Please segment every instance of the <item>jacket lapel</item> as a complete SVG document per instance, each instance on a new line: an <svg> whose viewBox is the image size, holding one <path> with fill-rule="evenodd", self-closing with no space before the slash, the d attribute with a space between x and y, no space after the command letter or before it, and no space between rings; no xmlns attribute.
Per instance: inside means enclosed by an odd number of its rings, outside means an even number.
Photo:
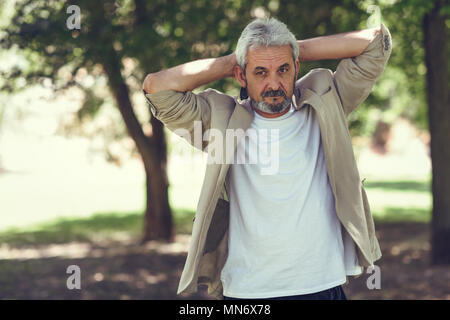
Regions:
<svg viewBox="0 0 450 320"><path fill-rule="evenodd" d="M327 120L326 108L322 100L316 93L311 90L307 88L301 88L301 97L298 102L297 110L301 109L304 106L309 105L313 108L316 113L319 124L322 144L326 163L329 180L334 194L336 194L336 183L333 175L329 174L330 171L329 168L333 160L331 156L333 153L332 149L333 145L329 145Z"/></svg>

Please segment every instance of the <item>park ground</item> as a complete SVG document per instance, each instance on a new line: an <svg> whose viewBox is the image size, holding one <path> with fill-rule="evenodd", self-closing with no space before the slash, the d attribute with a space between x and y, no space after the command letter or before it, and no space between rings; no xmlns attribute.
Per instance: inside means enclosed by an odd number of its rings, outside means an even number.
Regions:
<svg viewBox="0 0 450 320"><path fill-rule="evenodd" d="M77 232L87 225L98 223L112 227L124 223L136 223L139 217L135 215L99 215L90 219L66 222L61 221L53 226L52 231L39 233L38 231L20 235L34 243L23 246L14 245L13 234L9 240L11 246L4 245L0 250L0 298L7 299L211 299L202 288L197 294L177 296L176 291L186 256L189 239L188 235L177 235L175 243L150 242L144 245L138 245L138 239L119 232L97 238L92 234L90 238ZM381 288L369 290L366 284L371 275L365 274L351 281L344 289L349 299L450 299L449 285L450 281L450 271L448 266L431 266L430 262L429 225L421 222L377 223L377 235L380 240L383 257L375 264L380 267L381 277ZM69 290L66 285L67 277L66 270L69 265L78 265L81 270L81 290ZM72 237L79 239L66 239Z"/></svg>

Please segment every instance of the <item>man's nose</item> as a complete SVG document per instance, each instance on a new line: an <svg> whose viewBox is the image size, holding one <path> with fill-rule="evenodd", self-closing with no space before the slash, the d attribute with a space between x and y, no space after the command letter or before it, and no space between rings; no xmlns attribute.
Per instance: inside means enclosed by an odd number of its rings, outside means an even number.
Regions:
<svg viewBox="0 0 450 320"><path fill-rule="evenodd" d="M279 79L277 75L273 75L269 77L268 77L267 81L268 81L266 85L266 91L273 91L277 90L281 87Z"/></svg>

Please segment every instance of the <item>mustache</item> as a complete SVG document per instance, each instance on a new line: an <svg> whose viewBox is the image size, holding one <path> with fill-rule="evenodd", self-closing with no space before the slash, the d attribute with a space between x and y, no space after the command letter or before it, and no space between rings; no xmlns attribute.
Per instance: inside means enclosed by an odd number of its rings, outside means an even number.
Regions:
<svg viewBox="0 0 450 320"><path fill-rule="evenodd" d="M279 89L280 90L272 90L264 92L262 95L263 98L266 97L281 96L285 98L286 98L286 94L283 90Z"/></svg>

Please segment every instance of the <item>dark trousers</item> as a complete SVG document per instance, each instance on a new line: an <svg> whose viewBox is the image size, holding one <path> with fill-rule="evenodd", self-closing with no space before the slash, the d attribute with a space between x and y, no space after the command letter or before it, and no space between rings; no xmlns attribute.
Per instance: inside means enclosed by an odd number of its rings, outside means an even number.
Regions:
<svg viewBox="0 0 450 320"><path fill-rule="evenodd" d="M315 293L300 295L269 298L263 300L347 300L344 292L342 286L337 286L332 288L322 291ZM228 297L224 296L224 300L241 300L243 299Z"/></svg>

